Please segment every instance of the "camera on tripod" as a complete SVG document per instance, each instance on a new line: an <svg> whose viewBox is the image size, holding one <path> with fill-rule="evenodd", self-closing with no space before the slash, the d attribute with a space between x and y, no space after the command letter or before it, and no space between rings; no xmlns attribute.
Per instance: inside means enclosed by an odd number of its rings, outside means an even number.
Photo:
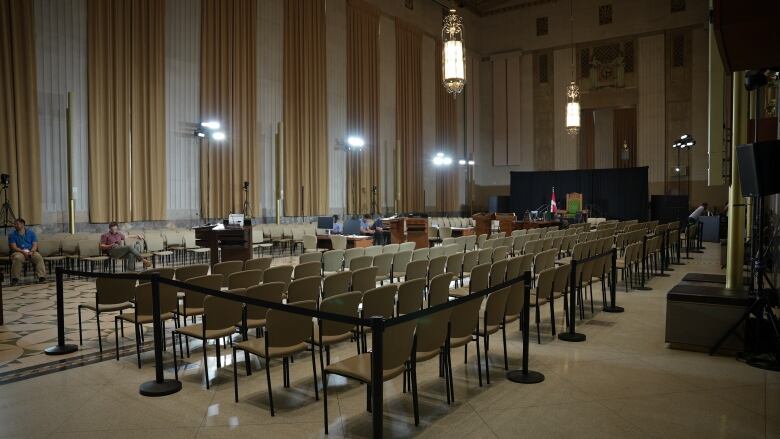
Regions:
<svg viewBox="0 0 780 439"><path fill-rule="evenodd" d="M2 188L7 189L10 183L10 175L8 174L0 174L0 184Z"/></svg>

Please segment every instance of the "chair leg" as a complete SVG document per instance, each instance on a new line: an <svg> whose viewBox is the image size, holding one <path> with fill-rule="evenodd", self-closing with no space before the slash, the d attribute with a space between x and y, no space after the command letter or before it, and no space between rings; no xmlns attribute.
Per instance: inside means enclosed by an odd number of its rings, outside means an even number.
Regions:
<svg viewBox="0 0 780 439"><path fill-rule="evenodd" d="M416 361L412 361L411 368L411 380L413 400L413 407L415 423L415 426L419 426L419 412L418 397L417 386L416 365Z"/></svg>
<svg viewBox="0 0 780 439"><path fill-rule="evenodd" d="M508 357L507 353L506 332L506 326L505 322L502 326L503 351L504 355L505 370L508 370Z"/></svg>
<svg viewBox="0 0 780 439"><path fill-rule="evenodd" d="M451 350L448 348L446 352L446 358L449 380L449 385L450 398L453 404L455 400L454 395L454 385L452 369Z"/></svg>
<svg viewBox="0 0 780 439"><path fill-rule="evenodd" d="M173 352L173 360L174 364L175 380L179 381L178 380L178 365L176 351L175 332L172 332L171 336L171 340ZM163 337L164 339L164 334Z"/></svg>
<svg viewBox="0 0 780 439"><path fill-rule="evenodd" d="M270 370L270 363L268 357L265 360L265 365L267 381L268 394L271 411L271 417L275 416L274 406L273 401L271 385Z"/></svg>
<svg viewBox="0 0 780 439"><path fill-rule="evenodd" d="M220 341L221 340L217 339L215 344L216 346L216 354L217 368L218 370L221 366L221 362L220 345Z"/></svg>
<svg viewBox="0 0 780 439"><path fill-rule="evenodd" d="M117 322L118 318L115 317L114 321L115 331L115 346L116 360L119 361L119 334L117 330Z"/></svg>
<svg viewBox="0 0 780 439"><path fill-rule="evenodd" d="M232 352L233 360L233 367L234 389L234 399L237 404L239 398L238 397L237 368L236 353L236 349L234 348Z"/></svg>
<svg viewBox="0 0 780 439"><path fill-rule="evenodd" d="M484 346L485 365L486 377L486 384L488 385L490 384L490 380L489 357L488 353L489 347L489 335L485 331Z"/></svg>
<svg viewBox="0 0 780 439"><path fill-rule="evenodd" d="M102 347L102 333L100 325L100 314L98 311L95 316L97 325L97 331L99 346L99 351L102 355L103 350Z"/></svg>
<svg viewBox="0 0 780 439"><path fill-rule="evenodd" d="M83 345L82 330L82 324L81 311L82 307L80 304L77 308L78 317L79 335L79 345Z"/></svg>
<svg viewBox="0 0 780 439"><path fill-rule="evenodd" d="M316 365L315 352L314 345L311 345L311 357L312 363L313 379L315 394L315 400L319 400L319 395L317 379Z"/></svg>
<svg viewBox="0 0 780 439"><path fill-rule="evenodd" d="M203 347L202 345L204 363L203 365L206 384L207 389L211 388L210 387L210 383L208 367L207 344L208 341L204 339L203 342Z"/></svg>
<svg viewBox="0 0 780 439"><path fill-rule="evenodd" d="M479 336L476 337L476 342L477 360L478 370L479 386L482 387L481 363L480 351L479 342Z"/></svg>
<svg viewBox="0 0 780 439"><path fill-rule="evenodd" d="M324 424L324 428L325 434L328 434L328 417L327 394L327 373L323 370L322 378L323 394L323 406Z"/></svg>
<svg viewBox="0 0 780 439"><path fill-rule="evenodd" d="M140 351L140 346L141 340L139 336L141 334L142 330L142 329L141 325L136 323L135 326L135 339L136 343L137 359L138 367L140 370L141 366Z"/></svg>

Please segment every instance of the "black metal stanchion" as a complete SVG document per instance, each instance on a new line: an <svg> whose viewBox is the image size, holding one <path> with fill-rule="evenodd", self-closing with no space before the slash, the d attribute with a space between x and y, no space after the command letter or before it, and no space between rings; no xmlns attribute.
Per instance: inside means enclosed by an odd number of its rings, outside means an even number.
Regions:
<svg viewBox="0 0 780 439"><path fill-rule="evenodd" d="M523 340L523 362L521 370L514 370L507 373L507 379L516 383L531 384L542 382L545 378L542 373L534 371L528 370L529 352L529 330L530 310L529 306L530 298L530 285L531 281L530 270L524 274L524 289L523 322L523 332L522 336Z"/></svg>
<svg viewBox="0 0 780 439"><path fill-rule="evenodd" d="M373 438L380 439L383 437L383 356L383 345L384 321L383 317L371 316L372 340L371 362L372 366L371 370L372 378L371 396Z"/></svg>
<svg viewBox="0 0 780 439"><path fill-rule="evenodd" d="M674 271L674 268L671 267L672 255L671 244L669 238L670 232L668 224L664 234L664 263L662 267L662 274L664 270L669 271Z"/></svg>
<svg viewBox="0 0 780 439"><path fill-rule="evenodd" d="M617 248L611 250L611 261L610 284L610 304L603 307L603 311L611 313L619 313L624 312L624 308L616 305L617 275L616 260L617 262Z"/></svg>
<svg viewBox="0 0 780 439"><path fill-rule="evenodd" d="M643 236L642 249L641 273L640 280L640 285L634 288L637 290L642 290L646 291L652 288L645 286L645 283L647 275L647 270L646 264L647 256L647 236L646 234Z"/></svg>
<svg viewBox="0 0 780 439"><path fill-rule="evenodd" d="M661 236L661 247L660 258L661 256L660 265L660 273L656 273L655 275L661 277L669 277L670 275L665 273L666 257L666 232L665 230Z"/></svg>
<svg viewBox="0 0 780 439"><path fill-rule="evenodd" d="M693 253L703 253L704 248L702 244L703 234L703 223L699 220L697 220L696 226L696 234L694 237L694 249L690 251Z"/></svg>
<svg viewBox="0 0 780 439"><path fill-rule="evenodd" d="M57 329L58 341L57 345L45 349L45 354L50 355L62 355L74 352L78 350L77 346L73 344L66 344L65 341L64 318L64 294L63 275L61 267L57 267L55 273L56 283Z"/></svg>
<svg viewBox="0 0 780 439"><path fill-rule="evenodd" d="M164 379L163 358L163 352L162 348L164 335L162 329L160 303L160 291L159 274L153 274L151 279L153 312L153 329L154 341L155 363L155 380L146 382L141 385L139 391L141 395L153 397L170 395L181 390L182 386L181 381L169 379Z"/></svg>
<svg viewBox="0 0 780 439"><path fill-rule="evenodd" d="M681 259L694 259L689 255L690 251L691 240L690 233L690 229L691 225L690 224L686 224L685 230L686 240L685 238L686 245L686 249L685 256Z"/></svg>
<svg viewBox="0 0 780 439"><path fill-rule="evenodd" d="M677 265L684 265L686 264L682 262L681 257L681 249L682 243L679 226L676 233L677 237L675 248L674 250L676 254L676 257L672 264Z"/></svg>
<svg viewBox="0 0 780 439"><path fill-rule="evenodd" d="M560 340L572 342L581 342L586 340L585 334L579 333L576 332L575 323L576 325L577 296L576 292L577 288L577 260L572 259L571 264L571 271L569 284L570 294L570 298L568 306L569 308L569 328L568 332L563 332L557 335Z"/></svg>

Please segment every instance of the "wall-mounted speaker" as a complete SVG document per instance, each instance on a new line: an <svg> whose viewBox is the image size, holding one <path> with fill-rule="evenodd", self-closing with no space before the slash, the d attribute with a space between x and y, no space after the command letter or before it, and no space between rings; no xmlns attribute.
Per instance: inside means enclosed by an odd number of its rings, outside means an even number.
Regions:
<svg viewBox="0 0 780 439"><path fill-rule="evenodd" d="M780 193L780 178L775 173L779 171L780 161L780 140L773 140L741 145L737 146L737 158L741 184L742 196L765 196Z"/></svg>

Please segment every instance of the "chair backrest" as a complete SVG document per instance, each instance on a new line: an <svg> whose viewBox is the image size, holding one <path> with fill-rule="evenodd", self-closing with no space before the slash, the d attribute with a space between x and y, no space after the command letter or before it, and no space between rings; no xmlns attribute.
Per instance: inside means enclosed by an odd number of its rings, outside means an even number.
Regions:
<svg viewBox="0 0 780 439"><path fill-rule="evenodd" d="M448 326L452 309L446 309L423 317L417 320L416 343L416 348L417 352L427 352L438 351L445 343L448 331Z"/></svg>
<svg viewBox="0 0 780 439"><path fill-rule="evenodd" d="M348 292L353 273L350 271L345 271L343 272L338 272L330 274L324 277L322 281L322 297L327 298L336 295Z"/></svg>
<svg viewBox="0 0 780 439"><path fill-rule="evenodd" d="M539 273L545 269L553 267L555 262L555 258L558 252L554 249L550 249L539 253L535 255L534 260L534 272Z"/></svg>
<svg viewBox="0 0 780 439"><path fill-rule="evenodd" d="M319 274L314 276L299 278L292 281L289 285L287 291L287 303L309 300L319 302L321 291L321 279Z"/></svg>
<svg viewBox="0 0 780 439"><path fill-rule="evenodd" d="M480 291L489 287L489 280L490 276L491 264L482 264L475 266L471 273L469 284L469 293Z"/></svg>
<svg viewBox="0 0 780 439"><path fill-rule="evenodd" d="M406 271L408 265L411 260L412 255L412 251L406 250L404 251L400 251L394 254L394 257L392 263L392 267L393 273L402 273Z"/></svg>
<svg viewBox="0 0 780 439"><path fill-rule="evenodd" d="M344 250L331 250L323 253L322 258L322 262L324 272L330 272L341 271L343 267L344 259Z"/></svg>
<svg viewBox="0 0 780 439"><path fill-rule="evenodd" d="M462 269L464 273L468 273L476 266L478 262L479 252L475 250L470 250L463 253Z"/></svg>
<svg viewBox="0 0 780 439"><path fill-rule="evenodd" d="M526 242L523 249L523 253L526 254L534 254L540 252L539 248L541 243L541 240L537 239L532 239L528 241L526 241Z"/></svg>
<svg viewBox="0 0 780 439"><path fill-rule="evenodd" d="M429 248L428 257L429 260L445 255L444 248L443 246L435 246L437 247L433 247Z"/></svg>
<svg viewBox="0 0 780 439"><path fill-rule="evenodd" d="M165 231L161 233L164 238L167 248L180 247L184 245L184 241L183 236L179 233L175 231Z"/></svg>
<svg viewBox="0 0 780 439"><path fill-rule="evenodd" d="M350 263L350 271L354 271L363 268L372 266L374 257L372 256L360 256L353 259Z"/></svg>
<svg viewBox="0 0 780 439"><path fill-rule="evenodd" d="M416 242L412 241L408 242L405 242L400 244L399 251L414 251L416 246Z"/></svg>
<svg viewBox="0 0 780 439"><path fill-rule="evenodd" d="M43 239L38 241L38 252L44 257L52 256L60 254L60 240L47 239Z"/></svg>
<svg viewBox="0 0 780 439"><path fill-rule="evenodd" d="M383 370L392 370L403 366L409 359L411 355L416 325L416 321L410 321L386 328L384 335L384 340L382 355Z"/></svg>
<svg viewBox="0 0 780 439"><path fill-rule="evenodd" d="M449 297L449 288L450 284L455 277L453 273L443 273L431 278L428 295L428 307L433 306L447 302Z"/></svg>
<svg viewBox="0 0 780 439"><path fill-rule="evenodd" d="M209 268L209 264L199 264L195 265L191 265L180 267L175 270L175 279L181 281L185 282L195 277L204 276L208 274Z"/></svg>
<svg viewBox="0 0 780 439"><path fill-rule="evenodd" d="M464 252L460 252L454 254L447 257L447 261L445 271L451 273L455 274L457 276L461 276L463 269Z"/></svg>
<svg viewBox="0 0 780 439"><path fill-rule="evenodd" d="M479 252L477 264L482 265L480 264L485 264L493 262L492 261L492 257L494 249L490 248L484 248L480 250L479 251Z"/></svg>
<svg viewBox="0 0 780 439"><path fill-rule="evenodd" d="M229 274L227 277L227 288L229 289L248 288L259 284L263 281L264 273L262 270L249 270Z"/></svg>
<svg viewBox="0 0 780 439"><path fill-rule="evenodd" d="M103 278L96 278L96 304L103 305L117 304L131 301L135 293L134 289L136 284L136 279Z"/></svg>
<svg viewBox="0 0 780 439"><path fill-rule="evenodd" d="M235 328L236 324L241 321L243 310L243 303L214 296L206 296L203 302L204 313L202 318L204 331L213 330L222 330L230 328Z"/></svg>
<svg viewBox="0 0 780 439"><path fill-rule="evenodd" d="M444 251L444 255L449 256L453 255L460 252L463 252L463 248L457 244L453 243L453 244L443 246Z"/></svg>
<svg viewBox="0 0 780 439"><path fill-rule="evenodd" d="M508 248L504 246L499 246L494 248L492 255L492 261L495 262L503 260L507 260L506 259L508 255Z"/></svg>
<svg viewBox="0 0 780 439"><path fill-rule="evenodd" d="M281 282L285 284L285 289L290 285L292 273L294 269L292 265L278 265L280 266L275 266L268 269L263 272L263 282L266 283L277 282Z"/></svg>
<svg viewBox="0 0 780 439"><path fill-rule="evenodd" d="M469 235L465 237L465 249L468 250L474 250L477 242L477 236L475 235Z"/></svg>
<svg viewBox="0 0 780 439"><path fill-rule="evenodd" d="M423 299L423 291L426 285L426 279L415 279L398 284L397 297L397 315L406 314L422 309Z"/></svg>
<svg viewBox="0 0 780 439"><path fill-rule="evenodd" d="M416 279L426 279L428 271L428 260L417 260L410 262L406 265L405 280L408 281Z"/></svg>
<svg viewBox="0 0 780 439"><path fill-rule="evenodd" d="M510 292L510 288L504 288L487 296L485 307L483 321L487 325L497 325L502 323L505 315L506 305Z"/></svg>
<svg viewBox="0 0 780 439"><path fill-rule="evenodd" d="M260 285L251 287L245 290L243 294L250 298L263 300L276 303L282 303L284 293L286 289L286 285L282 282L268 282ZM260 306L251 305L247 304L246 311L247 319L265 319L269 308Z"/></svg>
<svg viewBox="0 0 780 439"><path fill-rule="evenodd" d="M481 306L482 300L474 299L455 306L451 308L450 323L450 338L461 338L469 336L476 330L479 322L479 311Z"/></svg>
<svg viewBox="0 0 780 439"><path fill-rule="evenodd" d="M315 235L311 235L305 234L302 238L303 246L304 250L316 250L317 248L317 238Z"/></svg>
<svg viewBox="0 0 780 439"><path fill-rule="evenodd" d="M389 276L391 272L392 264L394 253L384 253L374 257L373 262L373 266L377 267L377 276Z"/></svg>
<svg viewBox="0 0 780 439"><path fill-rule="evenodd" d="M322 252L312 252L310 253L304 253L300 255L299 260L299 264L310 262L316 262L320 264L322 263ZM310 236L309 234L305 236Z"/></svg>
<svg viewBox="0 0 780 439"><path fill-rule="evenodd" d="M422 249L417 249L413 251L412 260L415 261L424 260L428 260L429 253L429 249L427 248L420 248Z"/></svg>
<svg viewBox="0 0 780 439"><path fill-rule="evenodd" d="M344 251L344 265L345 269L352 269L351 262L352 260L359 257L364 256L365 252L364 248L351 248Z"/></svg>
<svg viewBox="0 0 780 439"><path fill-rule="evenodd" d="M352 276L351 291L358 291L363 293L376 287L376 279L377 267L372 266L357 270L352 271Z"/></svg>
<svg viewBox="0 0 780 439"><path fill-rule="evenodd" d="M443 227L439 227L439 236L441 239L450 238L452 235L452 231L451 227L445 226Z"/></svg>
<svg viewBox="0 0 780 439"><path fill-rule="evenodd" d="M324 298L320 305L320 311L335 314L353 317L359 317L358 308L363 296L361 292L347 292ZM355 325L327 320L318 319L319 333L322 336L335 336L345 334L351 332Z"/></svg>
<svg viewBox="0 0 780 439"><path fill-rule="evenodd" d="M347 239L345 236L339 235L331 235L331 241L333 250L346 250L347 244Z"/></svg>
<svg viewBox="0 0 780 439"><path fill-rule="evenodd" d="M199 276L187 279L185 282L192 285L219 291L222 286L223 280L223 276L219 274L213 274L211 275L207 275ZM187 308L202 308L204 299L206 295L201 293L189 290L184 290L185 298L184 300Z"/></svg>
<svg viewBox="0 0 780 439"><path fill-rule="evenodd" d="M504 282L506 278L506 275L508 263L508 259L503 259L499 261L492 264L491 266L489 278L489 285L492 287Z"/></svg>
<svg viewBox="0 0 780 439"><path fill-rule="evenodd" d="M137 285L134 290L135 296L135 309L136 315L140 315L149 316L153 314L152 287L151 283ZM160 309L161 313L169 313L177 310L178 304L178 297L176 288L165 284L160 284Z"/></svg>
<svg viewBox="0 0 780 439"><path fill-rule="evenodd" d="M144 234L144 239L146 246L147 251L152 252L160 251L164 250L164 242L161 234L157 232L153 232L149 232Z"/></svg>
<svg viewBox="0 0 780 439"><path fill-rule="evenodd" d="M382 247L382 253L395 253L399 252L400 244L388 244Z"/></svg>
<svg viewBox="0 0 780 439"><path fill-rule="evenodd" d="M228 286L227 282L229 275L233 273L240 272L243 268L243 261L225 261L213 265L211 272L213 274L220 274L224 276L223 286Z"/></svg>
<svg viewBox="0 0 780 439"><path fill-rule="evenodd" d="M79 240L78 243L78 252L79 256L83 258L88 257L92 257L99 256L100 254L99 244L98 241L88 240Z"/></svg>
<svg viewBox="0 0 780 439"><path fill-rule="evenodd" d="M571 264L565 264L559 266L555 268L555 274L553 282L552 293L566 293L570 278L571 268Z"/></svg>
<svg viewBox="0 0 780 439"><path fill-rule="evenodd" d="M525 283L521 281L514 284L510 287L507 299L505 315L509 316L511 315L518 316L522 311L524 300L524 293ZM516 256L507 260L506 281L510 281L523 276L525 272L523 270L524 256Z"/></svg>
<svg viewBox="0 0 780 439"><path fill-rule="evenodd" d="M149 275L154 274L158 274L160 277L168 279L173 279L175 275L175 271L173 268L163 267L157 267L159 268L154 268L142 271L141 274ZM149 280L143 279L139 279L139 284L149 283Z"/></svg>
<svg viewBox="0 0 780 439"><path fill-rule="evenodd" d="M366 247L364 253L367 256L376 256L383 253L383 246L374 245L372 246Z"/></svg>
<svg viewBox="0 0 780 439"><path fill-rule="evenodd" d="M478 236L477 239L476 243L479 248L483 248L488 236L486 235L488 234L482 234Z"/></svg>
<svg viewBox="0 0 780 439"><path fill-rule="evenodd" d="M397 289L397 284L389 284L377 288L371 289L363 293L362 306L362 317L367 318L375 316L380 316L388 319L394 316L395 301Z"/></svg>
<svg viewBox="0 0 780 439"><path fill-rule="evenodd" d="M447 256L442 255L437 257L430 260L428 266L428 276L431 280L433 277L445 272L445 269L447 261Z"/></svg>
<svg viewBox="0 0 780 439"><path fill-rule="evenodd" d="M536 293L538 298L550 298L552 293L552 289L556 271L555 267L549 268L539 272L539 276L536 285Z"/></svg>
<svg viewBox="0 0 780 439"><path fill-rule="evenodd" d="M244 261L244 270L264 270L268 269L271 265L272 261L272 257L261 257L257 258L251 259Z"/></svg>
<svg viewBox="0 0 780 439"><path fill-rule="evenodd" d="M293 313L276 309L269 309L266 316L267 343L268 347L283 347L294 346L305 342L311 338L313 334L312 329L312 317ZM309 309L316 309L316 301L301 301L289 304L297 307Z"/></svg>
<svg viewBox="0 0 780 439"><path fill-rule="evenodd" d="M442 239L441 244L442 246L446 246L451 245L457 243L456 238L452 237L448 237L450 238L446 238Z"/></svg>
<svg viewBox="0 0 780 439"><path fill-rule="evenodd" d="M294 267L293 275L293 279L299 279L307 277L315 276L319 278L321 274L321 264L318 262L307 262L299 264Z"/></svg>

